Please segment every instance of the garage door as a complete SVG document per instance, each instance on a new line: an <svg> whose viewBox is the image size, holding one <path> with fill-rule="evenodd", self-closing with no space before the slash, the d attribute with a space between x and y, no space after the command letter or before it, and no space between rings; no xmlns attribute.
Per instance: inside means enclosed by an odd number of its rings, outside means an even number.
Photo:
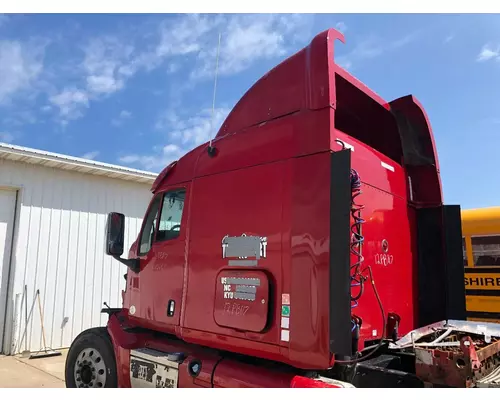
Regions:
<svg viewBox="0 0 500 400"><path fill-rule="evenodd" d="M12 190L4 190L0 189L0 354L2 351L5 331L4 328L6 325L6 310L8 295L9 274L13 239L16 198L16 192Z"/></svg>

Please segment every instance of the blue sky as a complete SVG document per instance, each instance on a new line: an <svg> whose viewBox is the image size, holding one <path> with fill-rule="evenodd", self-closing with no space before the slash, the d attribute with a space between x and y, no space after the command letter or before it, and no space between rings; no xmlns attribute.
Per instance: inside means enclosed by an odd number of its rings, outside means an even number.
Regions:
<svg viewBox="0 0 500 400"><path fill-rule="evenodd" d="M272 67L307 44L315 34L329 27L336 27L344 32L347 44L336 44L337 61L388 101L412 93L423 103L429 115L437 142L446 203L460 203L464 208L500 205L500 187L495 169L500 156L500 15L377 15L344 14L270 15L153 15L0 15L0 141L157 172L167 163L211 137L210 120L213 91L213 78L218 32L222 34L214 129L219 126L230 109L253 83Z"/></svg>

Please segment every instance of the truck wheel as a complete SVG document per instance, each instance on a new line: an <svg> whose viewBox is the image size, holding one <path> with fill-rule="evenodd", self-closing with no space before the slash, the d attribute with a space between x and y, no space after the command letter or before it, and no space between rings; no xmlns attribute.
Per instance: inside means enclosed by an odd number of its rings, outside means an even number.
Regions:
<svg viewBox="0 0 500 400"><path fill-rule="evenodd" d="M66 388L117 388L117 379L116 362L112 343L106 328L100 327L89 329L81 333L73 342L69 350L66 361L65 372Z"/></svg>

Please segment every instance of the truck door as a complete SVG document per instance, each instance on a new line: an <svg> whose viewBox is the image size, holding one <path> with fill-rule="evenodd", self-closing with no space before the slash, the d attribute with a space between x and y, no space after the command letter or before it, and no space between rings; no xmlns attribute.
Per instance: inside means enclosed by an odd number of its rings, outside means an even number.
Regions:
<svg viewBox="0 0 500 400"><path fill-rule="evenodd" d="M183 289L187 216L185 211L188 188L184 186L170 189L156 195L148 212L141 236L138 251L141 265L140 278L140 313L137 317L147 320L152 329L169 330L168 326L179 325Z"/></svg>

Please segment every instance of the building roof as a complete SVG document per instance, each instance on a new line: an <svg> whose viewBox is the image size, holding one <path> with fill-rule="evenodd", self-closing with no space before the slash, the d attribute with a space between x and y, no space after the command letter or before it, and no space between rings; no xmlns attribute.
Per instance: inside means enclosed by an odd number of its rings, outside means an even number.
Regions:
<svg viewBox="0 0 500 400"><path fill-rule="evenodd" d="M3 159L48 167L56 168L68 171L107 177L129 181L143 183L152 184L156 178L158 174L146 171L138 170L111 164L104 163L86 159L38 150L4 143L0 143L0 160Z"/></svg>

